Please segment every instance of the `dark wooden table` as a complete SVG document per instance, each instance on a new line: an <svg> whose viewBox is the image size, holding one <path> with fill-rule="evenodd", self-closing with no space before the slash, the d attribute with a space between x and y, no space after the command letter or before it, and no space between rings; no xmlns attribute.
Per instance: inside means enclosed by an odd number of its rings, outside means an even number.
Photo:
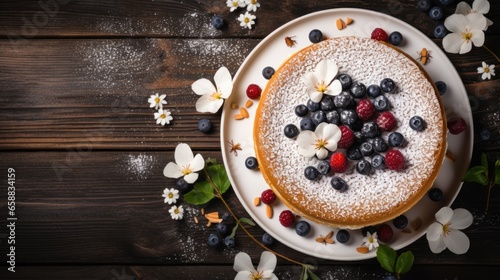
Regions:
<svg viewBox="0 0 500 280"><path fill-rule="evenodd" d="M195 224L192 218L200 212L199 208L183 204L189 210L184 221L172 221L161 196L163 189L174 185L176 180L165 178L162 173L164 166L174 159L173 151L179 142L188 142L196 153L222 160L219 138L220 114L202 114L195 111L196 96L189 86L200 77L210 78L218 67L225 65L234 75L245 58L265 36L289 21L315 11L345 7L357 7L389 14L414 26L432 39L435 21L416 9L415 1L263 1L257 11L258 21L252 30L242 29L235 20L240 12L230 13L224 1L166 0L104 0L0 1L0 164L2 187L0 197L0 241L1 279L232 279L236 274L232 269L235 253L242 251L249 253L256 265L262 249L241 231L236 232L237 246L232 249L211 249L206 246L207 235L214 230L203 223ZM455 255L447 251L440 254L431 254L425 236L406 248L415 254L415 266L403 279L498 279L500 268L500 186L492 187L489 210L485 211L487 188L476 184L466 183L452 206L468 208L475 217L473 225L465 231L471 241L470 251L463 255ZM500 84L498 74L490 80L482 80L476 69L484 61L490 64L500 64L485 48L474 47L468 54L448 55L464 83L471 101L476 134L472 165L478 165L481 153L487 153L491 166L500 156ZM299 261L317 263L320 279L382 279L386 274L375 259L351 262L331 261L308 257L281 244L271 247L278 252ZM15 273L8 272L11 246L8 238L7 177L9 168L15 169ZM155 124L147 99L154 93L166 94L174 122L164 127ZM500 55L500 2L492 0L488 16L494 23L487 31L485 45ZM277 276L281 279L298 279L300 267L278 258ZM224 196L238 216L248 216L231 189ZM214 14L220 14L230 23L222 32L212 28L209 23ZM215 126L213 133L206 135L197 130L199 118L209 118ZM224 211L222 203L215 201L206 206L205 211ZM480 140L478 133L483 127L491 130L491 140ZM446 15L454 12L455 4L443 7ZM261 236L264 230L254 227L249 230L256 236ZM442 40L434 39L439 47Z"/></svg>

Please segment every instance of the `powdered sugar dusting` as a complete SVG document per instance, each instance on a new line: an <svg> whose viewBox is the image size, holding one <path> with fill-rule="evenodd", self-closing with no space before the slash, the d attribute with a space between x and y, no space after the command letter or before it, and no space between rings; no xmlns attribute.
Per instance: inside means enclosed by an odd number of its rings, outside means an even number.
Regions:
<svg viewBox="0 0 500 280"><path fill-rule="evenodd" d="M128 155L124 160L125 171L130 179L134 179L137 181L142 181L148 179L149 175L153 173L154 168L157 162L155 158L151 155L146 155L142 153L138 155Z"/></svg>

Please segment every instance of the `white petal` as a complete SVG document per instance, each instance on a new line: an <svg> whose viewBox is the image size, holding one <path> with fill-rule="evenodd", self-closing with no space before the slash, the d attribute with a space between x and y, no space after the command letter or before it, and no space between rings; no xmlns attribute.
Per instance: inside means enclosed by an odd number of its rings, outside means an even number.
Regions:
<svg viewBox="0 0 500 280"><path fill-rule="evenodd" d="M190 163L190 167L192 171L196 172L201 170L204 168L205 164L205 162L203 158L200 154L197 154L194 158Z"/></svg>
<svg viewBox="0 0 500 280"><path fill-rule="evenodd" d="M223 104L224 100L222 99L214 99L209 95L202 95L197 101L195 106L197 111L203 113L208 112L212 113L216 113L220 108Z"/></svg>
<svg viewBox="0 0 500 280"><path fill-rule="evenodd" d="M266 271L266 272L269 271L272 273L273 272L275 268L277 263L277 259L275 255L272 253L268 251L264 251L261 255L260 261L258 266L257 271L261 272Z"/></svg>
<svg viewBox="0 0 500 280"><path fill-rule="evenodd" d="M189 174L184 176L184 180L189 184L192 184L198 179L199 175L198 173L191 173Z"/></svg>
<svg viewBox="0 0 500 280"><path fill-rule="evenodd" d="M270 278L270 280L279 280L279 278L274 274L272 274Z"/></svg>
<svg viewBox="0 0 500 280"><path fill-rule="evenodd" d="M316 136L316 138L325 138L324 135L325 131L324 131L326 126L327 126L328 123L324 122L323 122L319 124L316 128L314 132Z"/></svg>
<svg viewBox="0 0 500 280"><path fill-rule="evenodd" d="M457 34L453 33L449 33L443 38L442 43L443 47L447 53L459 53L461 47L464 41L463 41L461 36Z"/></svg>
<svg viewBox="0 0 500 280"><path fill-rule="evenodd" d="M313 145L315 142L316 138L316 134L313 132L308 130L304 130L297 136L296 141L299 146L300 147L304 148L313 147Z"/></svg>
<svg viewBox="0 0 500 280"><path fill-rule="evenodd" d="M482 64L483 72L485 67L486 69L488 66L483 60Z"/></svg>
<svg viewBox="0 0 500 280"><path fill-rule="evenodd" d="M460 33L466 30L467 25L469 22L465 15L459 14L454 14L448 17L447 17L444 23L445 26L450 32L455 33Z"/></svg>
<svg viewBox="0 0 500 280"><path fill-rule="evenodd" d="M339 80L334 80L330 85L328 88L327 92L325 92L325 94L333 96L335 96L339 95L342 91L342 86Z"/></svg>
<svg viewBox="0 0 500 280"><path fill-rule="evenodd" d="M474 45L474 46L479 47L483 46L485 40L485 36L483 31L481 30L474 30L472 33L472 35L471 40Z"/></svg>
<svg viewBox="0 0 500 280"><path fill-rule="evenodd" d="M319 92L315 90L311 90L308 92L309 96L309 97L312 101L317 103L321 101L323 94L322 92Z"/></svg>
<svg viewBox="0 0 500 280"><path fill-rule="evenodd" d="M472 5L472 9L481 14L486 14L489 12L490 8L490 3L486 0L475 0Z"/></svg>
<svg viewBox="0 0 500 280"><path fill-rule="evenodd" d="M443 225L448 223L452 217L453 215L453 210L449 207L442 207L435 215L436 220Z"/></svg>
<svg viewBox="0 0 500 280"><path fill-rule="evenodd" d="M327 67L327 71L325 75L325 82L326 82L330 83L336 76L338 72L338 67L336 63L332 60L331 61L330 59L326 61Z"/></svg>
<svg viewBox="0 0 500 280"><path fill-rule="evenodd" d="M193 83L191 87L194 93L198 95L209 95L215 92L216 92L216 88L214 86L209 80L205 78L201 78Z"/></svg>
<svg viewBox="0 0 500 280"><path fill-rule="evenodd" d="M328 154L329 154L328 150L324 148L319 148L321 149L317 150L315 154L317 158L321 160L327 158Z"/></svg>
<svg viewBox="0 0 500 280"><path fill-rule="evenodd" d="M471 10L471 8L469 4L463 1L459 3L458 2L455 12L455 14L461 14L465 15L469 13Z"/></svg>
<svg viewBox="0 0 500 280"><path fill-rule="evenodd" d="M449 233L445 236L444 241L445 244L450 251L456 254L463 254L467 252L470 246L470 241L468 237L462 232L458 230L451 229Z"/></svg>
<svg viewBox="0 0 500 280"><path fill-rule="evenodd" d="M436 254L439 253L440 253L446 249L446 244L445 244L443 239L441 238L438 239L434 241L429 241L429 246L431 251Z"/></svg>
<svg viewBox="0 0 500 280"><path fill-rule="evenodd" d="M488 78L489 77L489 73L484 72L481 76L482 80L484 80Z"/></svg>
<svg viewBox="0 0 500 280"><path fill-rule="evenodd" d="M184 143L181 143L176 146L175 153L174 152L175 162L181 167L190 164L194 157L191 149L188 144Z"/></svg>
<svg viewBox="0 0 500 280"><path fill-rule="evenodd" d="M459 55L460 54L468 53L472 48L472 44L469 40L469 42L464 42L461 46L459 51Z"/></svg>
<svg viewBox="0 0 500 280"><path fill-rule="evenodd" d="M484 73L485 69L486 68L480 67L478 67L477 70L479 74Z"/></svg>
<svg viewBox="0 0 500 280"><path fill-rule="evenodd" d="M316 85L318 82L316 75L312 72L308 72L308 73L303 74L301 78L303 82L307 87L309 89L314 89Z"/></svg>
<svg viewBox="0 0 500 280"><path fill-rule="evenodd" d="M487 23L486 18L484 15L476 13L472 13L466 16L466 17L469 22L469 30L475 30L477 29L481 34L483 29L487 27Z"/></svg>
<svg viewBox="0 0 500 280"><path fill-rule="evenodd" d="M238 272L247 271L255 271L255 270L251 261L251 259L249 255L243 252L239 252L235 257L233 269Z"/></svg>
<svg viewBox="0 0 500 280"><path fill-rule="evenodd" d="M251 278L252 276L252 272L248 271L242 271L238 272L234 279L235 280L248 280L253 278Z"/></svg>
<svg viewBox="0 0 500 280"><path fill-rule="evenodd" d="M459 209L455 209L452 217L449 222L450 227L454 229L460 229L458 230L464 229L468 227L472 224L473 220L473 217L471 213L467 210L462 208L457 208Z"/></svg>
<svg viewBox="0 0 500 280"><path fill-rule="evenodd" d="M183 174L180 170L179 166L173 162L169 162L164 169L163 173L165 177L172 178L179 178L183 176Z"/></svg>
<svg viewBox="0 0 500 280"><path fill-rule="evenodd" d="M218 90L221 94L223 99L229 97L232 91L233 87L232 79L231 75L229 71L226 67L221 67L215 74L214 79L216 86Z"/></svg>
<svg viewBox="0 0 500 280"><path fill-rule="evenodd" d="M323 129L323 137L329 142L333 142L337 143L341 138L342 133L338 126L334 124L327 124Z"/></svg>
<svg viewBox="0 0 500 280"><path fill-rule="evenodd" d="M427 230L426 235L427 240L430 241L435 241L441 237L443 233L443 226L440 224L436 222L432 224L431 224Z"/></svg>

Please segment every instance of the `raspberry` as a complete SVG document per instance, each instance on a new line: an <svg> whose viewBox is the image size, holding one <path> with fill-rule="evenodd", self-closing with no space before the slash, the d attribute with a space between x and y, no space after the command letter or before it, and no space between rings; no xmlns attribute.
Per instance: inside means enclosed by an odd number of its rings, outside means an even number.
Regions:
<svg viewBox="0 0 500 280"><path fill-rule="evenodd" d="M348 166L348 162L346 156L341 152L335 152L330 158L330 164L332 171L338 173L342 173L346 171Z"/></svg>
<svg viewBox="0 0 500 280"><path fill-rule="evenodd" d="M272 190L270 189L266 189L268 190L263 191L261 195L261 199L262 203L266 204L270 204L272 203L276 200L276 196Z"/></svg>
<svg viewBox="0 0 500 280"><path fill-rule="evenodd" d="M367 121L368 120L374 115L375 111L375 109L373 103L367 99L360 100L356 108L356 112L358 116L361 120Z"/></svg>
<svg viewBox="0 0 500 280"><path fill-rule="evenodd" d="M388 225L386 224L382 224L378 229L377 233L378 237L379 240L385 243L387 243L391 241L393 237L393 232L392 228Z"/></svg>
<svg viewBox="0 0 500 280"><path fill-rule="evenodd" d="M258 85L254 84L251 84L247 87L246 92L247 96L251 99L257 99L260 97L262 90Z"/></svg>
<svg viewBox="0 0 500 280"><path fill-rule="evenodd" d="M377 40L386 42L386 40L387 42L389 37L388 34L381 28L375 28L371 34L371 38Z"/></svg>
<svg viewBox="0 0 500 280"><path fill-rule="evenodd" d="M449 120L448 123L447 122L449 132L454 135L460 134L462 132L466 129L466 123L464 119L460 117L454 117Z"/></svg>
<svg viewBox="0 0 500 280"><path fill-rule="evenodd" d="M386 111L384 112L383 112L378 116L376 121L378 125L382 131L390 131L395 128L397 124L396 120L394 116L391 112L387 111Z"/></svg>
<svg viewBox="0 0 500 280"><path fill-rule="evenodd" d="M338 143L338 148L344 149L348 149L353 144L355 139L354 134L350 128L346 126L340 126L339 129L340 129L342 134L341 138Z"/></svg>
<svg viewBox="0 0 500 280"><path fill-rule="evenodd" d="M291 227L294 225L295 221L295 215L289 210L285 210L280 213L279 218L280 223L285 227Z"/></svg>
<svg viewBox="0 0 500 280"><path fill-rule="evenodd" d="M386 165L389 169L394 170L399 170L403 168L405 164L405 159L401 152L398 150L391 150L386 153L385 159Z"/></svg>

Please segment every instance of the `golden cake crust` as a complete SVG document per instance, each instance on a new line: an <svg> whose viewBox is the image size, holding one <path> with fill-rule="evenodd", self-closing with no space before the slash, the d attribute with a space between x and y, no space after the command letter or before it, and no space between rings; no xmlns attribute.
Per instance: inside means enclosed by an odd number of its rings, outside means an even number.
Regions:
<svg viewBox="0 0 500 280"><path fill-rule="evenodd" d="M421 199L432 185L444 160L446 147L446 123L444 109L434 84L419 64L400 50L371 39L358 37L337 37L309 46L290 57L275 73L264 90L258 106L254 126L255 151L263 177L276 194L292 211L313 221L335 227L355 229L370 225L376 225L392 219L406 212ZM392 78L399 86L396 94L386 94L392 106L391 110L398 122L398 127L394 130L403 134L408 142L406 146L400 149L406 159L405 169L401 171L385 170L377 170L371 175L360 175L355 170L340 174L336 174L348 183L349 189L342 193L333 189L330 184L331 176L324 176L316 181L309 181L304 176L304 168L309 165L317 166L317 158L306 158L300 155L295 141L284 137L283 129L286 124L292 123L299 127L300 118L294 114L294 107L299 104L305 104L308 99L305 86L301 81L301 77L304 73L313 71L317 63L324 59L333 59L339 67L339 73L347 73L356 81L362 82L366 85L377 84L384 78ZM414 131L409 126L409 119L417 114L425 120L427 127L423 132ZM388 132L381 136L387 140Z"/></svg>

